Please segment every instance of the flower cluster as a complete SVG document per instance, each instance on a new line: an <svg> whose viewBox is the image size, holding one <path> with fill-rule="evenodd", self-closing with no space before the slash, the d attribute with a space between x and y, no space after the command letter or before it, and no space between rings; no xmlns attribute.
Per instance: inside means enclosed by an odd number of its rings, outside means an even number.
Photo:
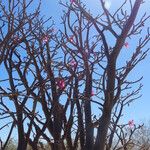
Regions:
<svg viewBox="0 0 150 150"><path fill-rule="evenodd" d="M43 43L47 43L49 39L49 37L45 35L42 39Z"/></svg>
<svg viewBox="0 0 150 150"><path fill-rule="evenodd" d="M124 45L126 48L129 48L129 43L127 42L125 42Z"/></svg>
<svg viewBox="0 0 150 150"><path fill-rule="evenodd" d="M65 83L64 79L60 79L57 83L57 86L60 88L58 89L62 89L61 90L65 88Z"/></svg>
<svg viewBox="0 0 150 150"><path fill-rule="evenodd" d="M128 124L130 128L134 127L134 120L130 120L128 123Z"/></svg>
<svg viewBox="0 0 150 150"><path fill-rule="evenodd" d="M78 65L77 64L75 60L70 60L72 61L68 64L72 67L74 68Z"/></svg>

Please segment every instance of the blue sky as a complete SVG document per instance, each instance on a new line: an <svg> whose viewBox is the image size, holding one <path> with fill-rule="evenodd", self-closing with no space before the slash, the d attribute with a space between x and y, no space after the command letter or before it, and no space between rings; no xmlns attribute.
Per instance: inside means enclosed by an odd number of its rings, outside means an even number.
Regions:
<svg viewBox="0 0 150 150"><path fill-rule="evenodd" d="M124 112L123 120L126 121L133 119L135 120L135 123L138 123L144 120L150 120L150 101L149 97L150 89L149 87L150 83L150 68L149 70L150 64L150 52L149 54L144 61L143 61L131 72L130 77L132 79L137 79L142 76L143 76L143 80L141 82L143 85L143 87L141 91L142 97L131 104L130 107L127 107ZM54 0L43 0L42 3L42 8L41 12L47 16L53 16L54 19L57 27L60 28L61 28L60 23L61 22L60 18L63 13L62 14L62 10L65 9L57 3L60 1ZM93 14L98 14L100 11L100 4L99 0L82 0L83 3L86 4L87 8L90 9ZM150 14L149 5L150 7L150 0L145 0L145 3L141 8L138 14L137 19L141 18L139 16L143 14L146 10L147 14ZM124 0L108 0L112 2L111 3L110 11L116 10L118 7ZM135 46L134 38L129 41L130 43L130 47ZM126 59L126 56L122 56L123 59ZM150 47L150 43L146 46L149 47ZM64 0L63 0L63 2L68 2ZM125 51L126 55L129 55L126 53ZM127 10L129 9L128 7Z"/></svg>

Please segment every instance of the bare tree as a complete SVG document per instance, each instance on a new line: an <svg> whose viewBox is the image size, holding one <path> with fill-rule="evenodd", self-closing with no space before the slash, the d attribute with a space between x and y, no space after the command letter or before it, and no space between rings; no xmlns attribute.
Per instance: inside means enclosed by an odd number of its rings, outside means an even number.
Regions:
<svg viewBox="0 0 150 150"><path fill-rule="evenodd" d="M45 149L44 141L54 150L62 150L66 149L73 150L79 149L86 150L104 150L117 149L120 142L122 147L127 150L132 134L142 126L135 127L129 136L124 136L124 128L129 125L120 125L119 121L122 115L123 109L127 106L134 100L140 97L139 92L142 86L139 82L142 78L132 81L128 81L128 75L135 67L140 62L146 57L148 51L145 47L150 39L149 32L149 27L143 34L144 25L150 16L144 14L139 21L135 22L136 17L143 0L135 0L134 6L130 0L124 2L115 12L111 13L105 6L105 2L101 1L102 14L95 17L90 13L80 1L71 1L71 4L59 2L65 9L62 19L63 29L56 31L55 27L51 19L44 20L40 15L40 4L31 15L28 13L28 9L32 4L33 0L28 1L24 0L20 1L9 1L7 9L4 4L0 3L2 15L0 20L3 24L1 31L2 35L1 48L1 70L3 69L6 75L4 79L0 79L0 93L1 99L0 104L1 120L7 122L0 129L2 130L9 126L10 131L7 139L2 148L5 149L15 127L17 127L18 139L18 150L26 150L28 143L34 150ZM142 33L143 38L140 38L134 50L130 52L130 57L122 66L118 64L122 49L129 46L128 40ZM116 135L119 138L116 146L112 145ZM124 10L125 4L130 5L130 11ZM113 41L111 44L107 38L109 32ZM49 28L45 25L49 23Z"/></svg>
<svg viewBox="0 0 150 150"><path fill-rule="evenodd" d="M137 130L132 137L132 140L134 144L134 149L138 149L137 148L141 150L149 150L150 148L150 127L148 123L144 123L146 124L143 124L142 128L139 129L141 130Z"/></svg>
<svg viewBox="0 0 150 150"><path fill-rule="evenodd" d="M139 62L145 58L147 51L143 51L143 47L148 43L149 39L149 28L145 37L146 38L140 38L139 42L132 55L130 59L126 62L125 66L117 66L117 62L120 52L125 45L127 47L126 39L141 33L141 29L143 26L145 21L149 19L149 16L144 15L141 19L136 25L135 19L142 1L137 0L133 6L131 1L128 2L131 7L131 13L129 14L125 11L123 11L123 7L127 2L126 0L117 11L112 14L106 9L103 0L101 3L103 11L101 15L94 17L83 7L76 1L70 6L68 11L65 15L67 19L64 19L70 29L75 39L75 42L71 44L73 44L79 52L84 62L84 67L86 72L85 93L88 100L84 103L85 121L85 142L84 144L86 149L91 149L94 147L95 150L100 149L104 149L109 126L112 114L113 109L117 104L118 109L123 110L122 106L127 104L134 99L139 98L134 95L137 95L141 87L141 85L130 93L126 93L124 96L122 91L127 90L136 83L141 80L133 81L128 81L127 78L128 75ZM97 36L99 37L101 43L101 48L100 55L102 59L99 61L99 68L97 74L102 72L102 75L99 76L99 85L98 89L103 93L101 105L101 115L99 119L99 123L96 136L95 144L93 144L93 129L91 125L92 123L91 103L90 98L91 89L93 78L94 71L90 68L91 62L87 56L86 58L84 53L87 49L91 52L96 51L93 49L93 45L90 45L89 38L90 32L88 31L90 26L93 26L97 32ZM107 42L106 31L111 33L116 42L114 42L113 46ZM78 17L72 24L70 17L71 13L72 13ZM119 119L121 114L120 113L117 117L115 113L115 115L113 119L116 118L115 124L116 126ZM77 26L79 29L77 34L74 30L76 22L80 22ZM87 36L83 35L83 29L87 30ZM82 24L86 24L88 27L81 27ZM115 26L117 26L118 30L116 33ZM84 19L88 21L84 23ZM113 131L112 134L110 138L113 137ZM108 148L110 149L111 144ZM115 125L113 129L115 130ZM112 140L110 139L110 144ZM67 5L64 6L68 7Z"/></svg>

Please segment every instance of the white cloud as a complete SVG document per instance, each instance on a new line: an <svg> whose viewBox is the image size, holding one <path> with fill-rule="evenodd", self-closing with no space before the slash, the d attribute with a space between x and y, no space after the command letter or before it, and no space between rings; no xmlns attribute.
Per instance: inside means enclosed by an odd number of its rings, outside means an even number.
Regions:
<svg viewBox="0 0 150 150"><path fill-rule="evenodd" d="M104 5L106 9L109 9L111 6L111 1L107 0L105 0Z"/></svg>

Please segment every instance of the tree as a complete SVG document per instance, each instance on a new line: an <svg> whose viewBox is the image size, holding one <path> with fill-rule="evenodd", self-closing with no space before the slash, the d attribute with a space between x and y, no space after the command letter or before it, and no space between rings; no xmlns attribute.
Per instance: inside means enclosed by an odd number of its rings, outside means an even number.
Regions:
<svg viewBox="0 0 150 150"><path fill-rule="evenodd" d="M144 150L149 150L150 146L150 139L149 135L150 135L149 125L144 123L144 124L136 126L137 125L133 125L129 127L128 127L125 125L120 125L120 130L117 131L119 132L115 134L119 137L115 139L117 140L115 141L114 142L112 148L112 149L119 150L125 150L123 149L132 150L137 150L135 149Z"/></svg>
<svg viewBox="0 0 150 150"><path fill-rule="evenodd" d="M141 130L137 130L134 134L133 138L134 146L135 150L137 148L142 150L146 150L150 149L150 128L149 124L145 123L142 127L142 128L139 129Z"/></svg>
<svg viewBox="0 0 150 150"><path fill-rule="evenodd" d="M142 34L143 38L140 38L134 50L129 52L130 57L122 66L117 63L124 48L128 48L130 39L140 34L150 16L143 15L139 21L135 22L142 0L136 0L134 4L129 0L124 1L122 5L114 12L110 12L106 7L105 2L101 1L102 14L96 17L86 10L85 6L79 1L71 1L71 3L59 3L65 7L64 15L62 17L63 30L56 31L53 23L51 19L45 20L40 16L40 3L36 10L31 15L28 9L32 4L33 0L28 1L23 0L21 1L8 1L8 9L1 1L1 13L3 14L0 19L4 24L1 30L2 36L2 53L1 69L3 69L6 75L0 82L0 91L1 99L0 103L1 119L7 122L0 130L9 125L10 129L7 139L3 147L4 150L15 127L17 127L18 139L18 150L26 150L28 144L35 150L40 148L44 149L44 142L48 143L51 148L55 150L61 150L65 149L74 150L78 148L85 150L103 150L105 149L110 150L113 146L113 142L114 138L122 128L119 124L119 120L122 114L123 109L134 100L140 97L139 92L143 85L136 86L142 78L135 81L129 81L128 77L130 72L135 68L135 66L145 58L149 49L144 48L150 39L149 32L149 28ZM128 13L123 9L127 3L131 9ZM109 42L107 37L110 33L113 42ZM124 149L126 149L126 143L122 143ZM121 136L118 136L119 142L121 142ZM48 21L50 26L46 27ZM94 106L96 111L92 110ZM138 129L136 126L134 131Z"/></svg>
<svg viewBox="0 0 150 150"><path fill-rule="evenodd" d="M8 142L7 146L6 146L5 150L16 150L17 147L15 141L12 139L11 138Z"/></svg>

